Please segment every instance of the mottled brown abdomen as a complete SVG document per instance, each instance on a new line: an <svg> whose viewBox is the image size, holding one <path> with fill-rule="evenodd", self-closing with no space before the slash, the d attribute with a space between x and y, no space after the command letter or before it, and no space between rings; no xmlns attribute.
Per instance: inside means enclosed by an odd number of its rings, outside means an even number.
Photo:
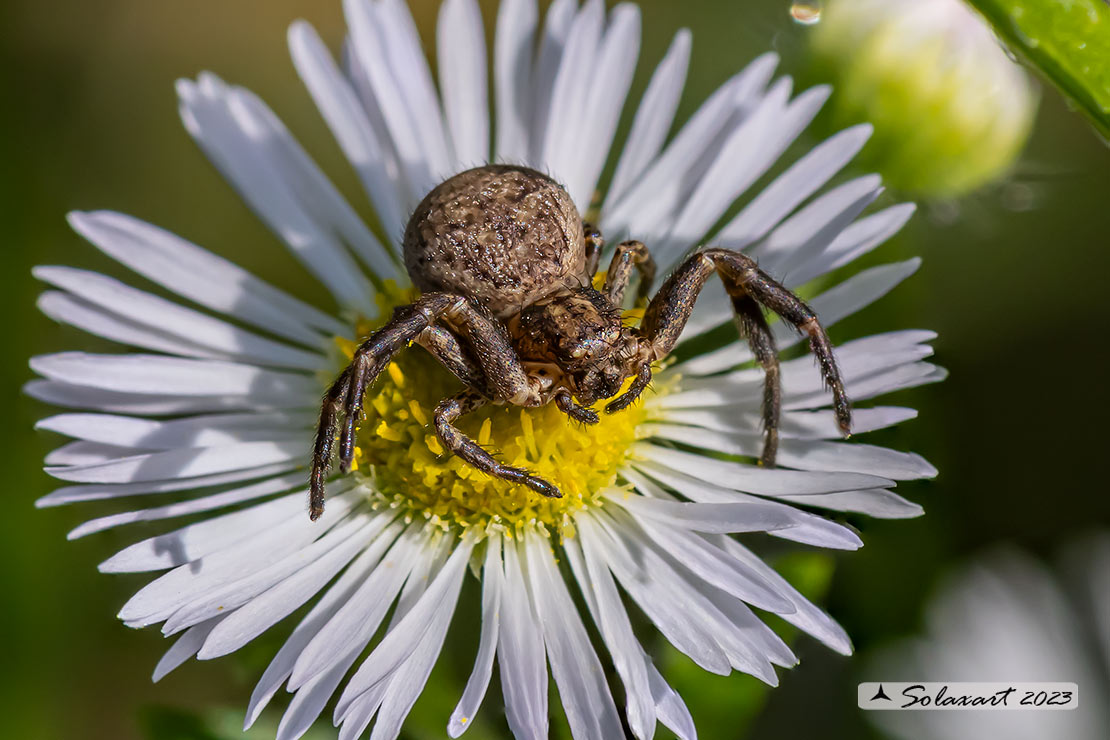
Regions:
<svg viewBox="0 0 1110 740"><path fill-rule="evenodd" d="M568 286L588 282L585 272L585 247L581 217L568 194L557 182L537 171L521 167L492 165L461 172L433 189L418 206L405 229L404 250L405 265L415 285L423 291L441 291L461 294L486 306L495 315L503 319L544 296Z"/></svg>

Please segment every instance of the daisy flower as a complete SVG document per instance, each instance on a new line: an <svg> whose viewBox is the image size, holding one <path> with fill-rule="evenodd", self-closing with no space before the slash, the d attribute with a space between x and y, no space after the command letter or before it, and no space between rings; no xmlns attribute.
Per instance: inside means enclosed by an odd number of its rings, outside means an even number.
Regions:
<svg viewBox="0 0 1110 740"><path fill-rule="evenodd" d="M556 0L541 20L535 0L507 0L499 6L489 71L482 19L475 0L446 0L440 10L437 39L438 82L424 56L411 15L402 0L347 0L349 34L338 62L308 23L294 22L288 35L295 67L366 190L377 222L368 227L261 99L210 74L177 84L184 126L265 223L336 299L330 310L305 304L199 246L132 217L110 212L73 213L70 223L91 244L179 298L172 301L95 273L68 267L38 267L34 275L51 286L38 305L54 319L140 350L117 354L61 353L34 358L30 395L74 410L44 419L39 426L74 439L47 456L47 473L70 484L40 499L41 507L148 495L153 504L79 525L71 539L123 525L192 516L192 523L129 546L100 565L102 572L163 572L126 603L118 615L130 627L156 625L176 640L154 671L155 681L193 656L206 660L232 653L303 606L309 607L257 683L245 717L249 727L283 686L292 694L277 737L300 737L332 700L340 737L395 738L439 656L468 570L481 580L481 627L473 672L447 725L450 736L463 734L480 708L497 660L508 726L519 739L547 737L549 666L575 739L622 737L622 714L635 737L649 739L660 721L682 738L695 738L694 720L639 642L628 600L675 646L708 672L744 671L770 684L797 659L758 614L773 612L842 654L852 649L844 631L732 535L757 532L816 547L855 549L862 543L852 530L808 509L912 517L921 509L891 491L896 481L933 476L934 468L914 454L840 441L830 398L810 357L785 360L779 469L759 468L762 374L741 342L687 357L661 372L644 403L585 428L571 423L555 408L488 407L459 423L482 444L558 485L565 497L549 500L478 472L444 453L429 423L433 407L459 384L418 347L399 353L368 394L352 472L331 478L326 513L314 524L307 515L307 468L321 392L347 361L355 340L383 323L390 308L413 297L398 251L407 217L426 192L453 173L490 161L523 164L552 174L609 238L641 238L666 269L698 243L741 248L792 287L809 283L870 251L898 230L914 210L906 203L861 215L882 190L874 175L824 187L866 142L869 126L849 128L820 143L736 207L818 112L829 91L821 86L793 95L789 77L774 79L777 57L764 54L726 82L671 134L691 52L690 33L679 31L635 109L629 136L619 152L612 147L638 57L640 14L636 5ZM901 331L849 341L835 349L850 398L857 402L943 377L926 359L931 332ZM914 260L864 270L813 297L812 305L827 326L875 301L916 269ZM714 284L699 303L685 340L731 321L725 292ZM910 408L857 407L853 431L860 434L914 417ZM596 652L572 592L577 591L598 631L605 657ZM601 661L611 663L628 699L618 710ZM773 333L784 349L799 338L780 323ZM603 197L594 196L607 162L615 167Z"/></svg>
<svg viewBox="0 0 1110 740"><path fill-rule="evenodd" d="M986 738L1096 740L1105 737L1110 718L1105 699L1110 693L1110 585L1110 532L1100 531L1068 543L1056 569L1050 569L1023 552L1009 548L995 550L980 557L947 579L930 601L926 613L925 634L890 647L872 662L871 671L876 680L958 682L1076 682L1079 692L1078 708L1066 711L958 711L868 712L869 717L895 737L910 740L962 740L966 738Z"/></svg>

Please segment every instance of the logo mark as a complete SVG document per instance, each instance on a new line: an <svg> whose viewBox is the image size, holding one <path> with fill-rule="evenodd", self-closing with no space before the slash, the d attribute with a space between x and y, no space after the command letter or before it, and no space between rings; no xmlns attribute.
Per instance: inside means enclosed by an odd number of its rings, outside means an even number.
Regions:
<svg viewBox="0 0 1110 740"><path fill-rule="evenodd" d="M878 690L875 695L871 697L871 701L882 699L888 701L893 701L890 697L886 695L882 684L880 682Z"/></svg>

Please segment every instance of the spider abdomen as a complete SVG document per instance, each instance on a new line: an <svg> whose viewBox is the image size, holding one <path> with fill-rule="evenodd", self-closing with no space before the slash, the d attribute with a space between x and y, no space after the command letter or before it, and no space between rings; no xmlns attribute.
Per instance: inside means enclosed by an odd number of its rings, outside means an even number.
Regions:
<svg viewBox="0 0 1110 740"><path fill-rule="evenodd" d="M505 318L547 295L585 280L585 244L581 218L570 196L557 182L537 171L517 166L492 165L461 172L433 189L417 207L407 226L404 241L405 265L415 285L423 291L440 291L460 294L484 305L497 317Z"/></svg>

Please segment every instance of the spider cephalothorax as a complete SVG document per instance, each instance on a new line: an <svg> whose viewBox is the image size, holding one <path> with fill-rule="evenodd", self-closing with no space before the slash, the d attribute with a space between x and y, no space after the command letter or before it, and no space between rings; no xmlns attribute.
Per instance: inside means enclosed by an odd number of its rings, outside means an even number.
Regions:
<svg viewBox="0 0 1110 740"><path fill-rule="evenodd" d="M608 414L623 410L643 392L652 378L652 364L670 354L691 314L697 295L714 271L721 276L730 297L736 323L766 374L762 409L765 434L762 464L774 465L781 403L778 355L761 307L767 307L805 333L833 395L837 422L846 436L850 427L850 410L828 338L814 314L804 303L738 251L715 248L696 251L671 274L648 305L640 327L624 326L620 309L634 269L640 271L639 299L647 298L656 268L644 244L627 240L616 247L601 291L591 287L604 245L600 234L584 223L566 191L553 179L526 167L491 165L459 173L432 190L415 210L404 235L404 258L409 274L422 295L411 304L397 308L391 320L365 340L325 396L315 443L311 481L310 516L315 520L323 511L324 485L337 436L341 469L349 469L364 394L393 355L412 341L418 342L468 387L437 406L433 423L444 447L486 473L526 485L544 496L561 496L556 486L522 469L505 466L452 425L459 416L489 403L535 407L555 402L560 410L581 423L596 423L595 401L616 397L628 378L635 378L624 393L606 405Z"/></svg>

